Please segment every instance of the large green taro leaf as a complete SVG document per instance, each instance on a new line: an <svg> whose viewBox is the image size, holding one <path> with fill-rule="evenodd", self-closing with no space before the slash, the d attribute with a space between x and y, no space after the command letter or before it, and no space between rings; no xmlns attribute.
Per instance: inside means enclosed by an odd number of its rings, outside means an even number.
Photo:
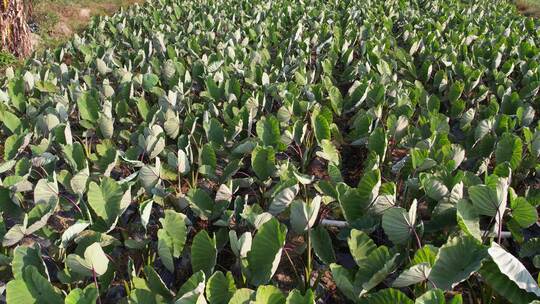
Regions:
<svg viewBox="0 0 540 304"><path fill-rule="evenodd" d="M281 256L282 249L285 243L287 231L286 226L280 223L276 218L272 218L261 226L258 231L253 240L252 247L247 256L249 272L249 279L251 283L256 286L269 282L277 269Z"/></svg>

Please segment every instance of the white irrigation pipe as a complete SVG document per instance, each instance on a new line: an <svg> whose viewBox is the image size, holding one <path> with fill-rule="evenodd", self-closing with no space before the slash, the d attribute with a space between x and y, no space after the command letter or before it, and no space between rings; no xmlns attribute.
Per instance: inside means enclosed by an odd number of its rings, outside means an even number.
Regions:
<svg viewBox="0 0 540 304"><path fill-rule="evenodd" d="M333 227L344 228L348 227L348 223L345 221L332 220L326 219L322 219L320 224L324 226L329 226Z"/></svg>
<svg viewBox="0 0 540 304"><path fill-rule="evenodd" d="M322 219L320 224L324 226L336 227L341 228L345 228L349 226L348 222L336 220ZM502 231L501 234L501 238L510 238L512 237L511 232L506 231ZM487 232L483 230L482 229L482 234L484 234Z"/></svg>

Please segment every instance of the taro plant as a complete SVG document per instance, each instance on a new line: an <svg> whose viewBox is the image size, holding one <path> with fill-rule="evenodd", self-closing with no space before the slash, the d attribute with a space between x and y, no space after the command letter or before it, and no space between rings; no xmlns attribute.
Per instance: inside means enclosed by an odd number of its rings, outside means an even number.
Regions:
<svg viewBox="0 0 540 304"><path fill-rule="evenodd" d="M540 79L538 21L520 16L508 1L306 1L191 1L157 0L130 7L112 16L95 18L87 30L56 49L36 54L18 69L8 68L0 79L0 298L10 303L219 303L534 303L539 301L540 238L538 226L540 133L538 122Z"/></svg>

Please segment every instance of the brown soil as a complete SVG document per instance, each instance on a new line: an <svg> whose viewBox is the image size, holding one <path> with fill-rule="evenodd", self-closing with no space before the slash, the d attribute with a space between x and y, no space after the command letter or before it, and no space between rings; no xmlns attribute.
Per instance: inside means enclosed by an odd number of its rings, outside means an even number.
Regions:
<svg viewBox="0 0 540 304"><path fill-rule="evenodd" d="M74 223L74 221L73 216L67 217L64 216L60 213L54 213L49 219L47 224L55 231L59 233L63 232Z"/></svg>
<svg viewBox="0 0 540 304"><path fill-rule="evenodd" d="M322 273L322 276L320 280L322 286L324 286L326 292L325 293L322 298L324 303L346 303L343 296L341 296L339 292L336 284L332 276L331 271L327 270Z"/></svg>
<svg viewBox="0 0 540 304"><path fill-rule="evenodd" d="M77 0L63 1L40 0L34 2L33 15L33 19L38 25L40 29L39 33L45 41L39 48L53 47L70 38L74 33L82 31L90 21L93 16L100 15L111 15L123 7L143 2L143 0L126 0L104 1L100 0L86 1Z"/></svg>
<svg viewBox="0 0 540 304"><path fill-rule="evenodd" d="M312 175L316 178L320 180L328 180L329 176L327 170L327 162L319 157L314 157L309 166L307 170L308 175Z"/></svg>
<svg viewBox="0 0 540 304"><path fill-rule="evenodd" d="M536 2L532 0L517 0L515 1L517 9L525 16L538 18L540 17L540 2Z"/></svg>
<svg viewBox="0 0 540 304"><path fill-rule="evenodd" d="M360 147L349 145L344 145L342 148L341 154L343 158L342 161L342 175L345 183L352 187L356 187L358 184L363 174L363 170L364 162L368 155L368 150L364 147Z"/></svg>

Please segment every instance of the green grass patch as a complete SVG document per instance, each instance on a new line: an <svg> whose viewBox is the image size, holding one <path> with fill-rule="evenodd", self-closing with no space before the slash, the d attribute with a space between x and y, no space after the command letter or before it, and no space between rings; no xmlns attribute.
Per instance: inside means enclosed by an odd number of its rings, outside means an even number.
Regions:
<svg viewBox="0 0 540 304"><path fill-rule="evenodd" d="M7 52L1 51L0 52L0 69L2 69L9 65L11 65L17 62L17 58L15 57L11 54Z"/></svg>

